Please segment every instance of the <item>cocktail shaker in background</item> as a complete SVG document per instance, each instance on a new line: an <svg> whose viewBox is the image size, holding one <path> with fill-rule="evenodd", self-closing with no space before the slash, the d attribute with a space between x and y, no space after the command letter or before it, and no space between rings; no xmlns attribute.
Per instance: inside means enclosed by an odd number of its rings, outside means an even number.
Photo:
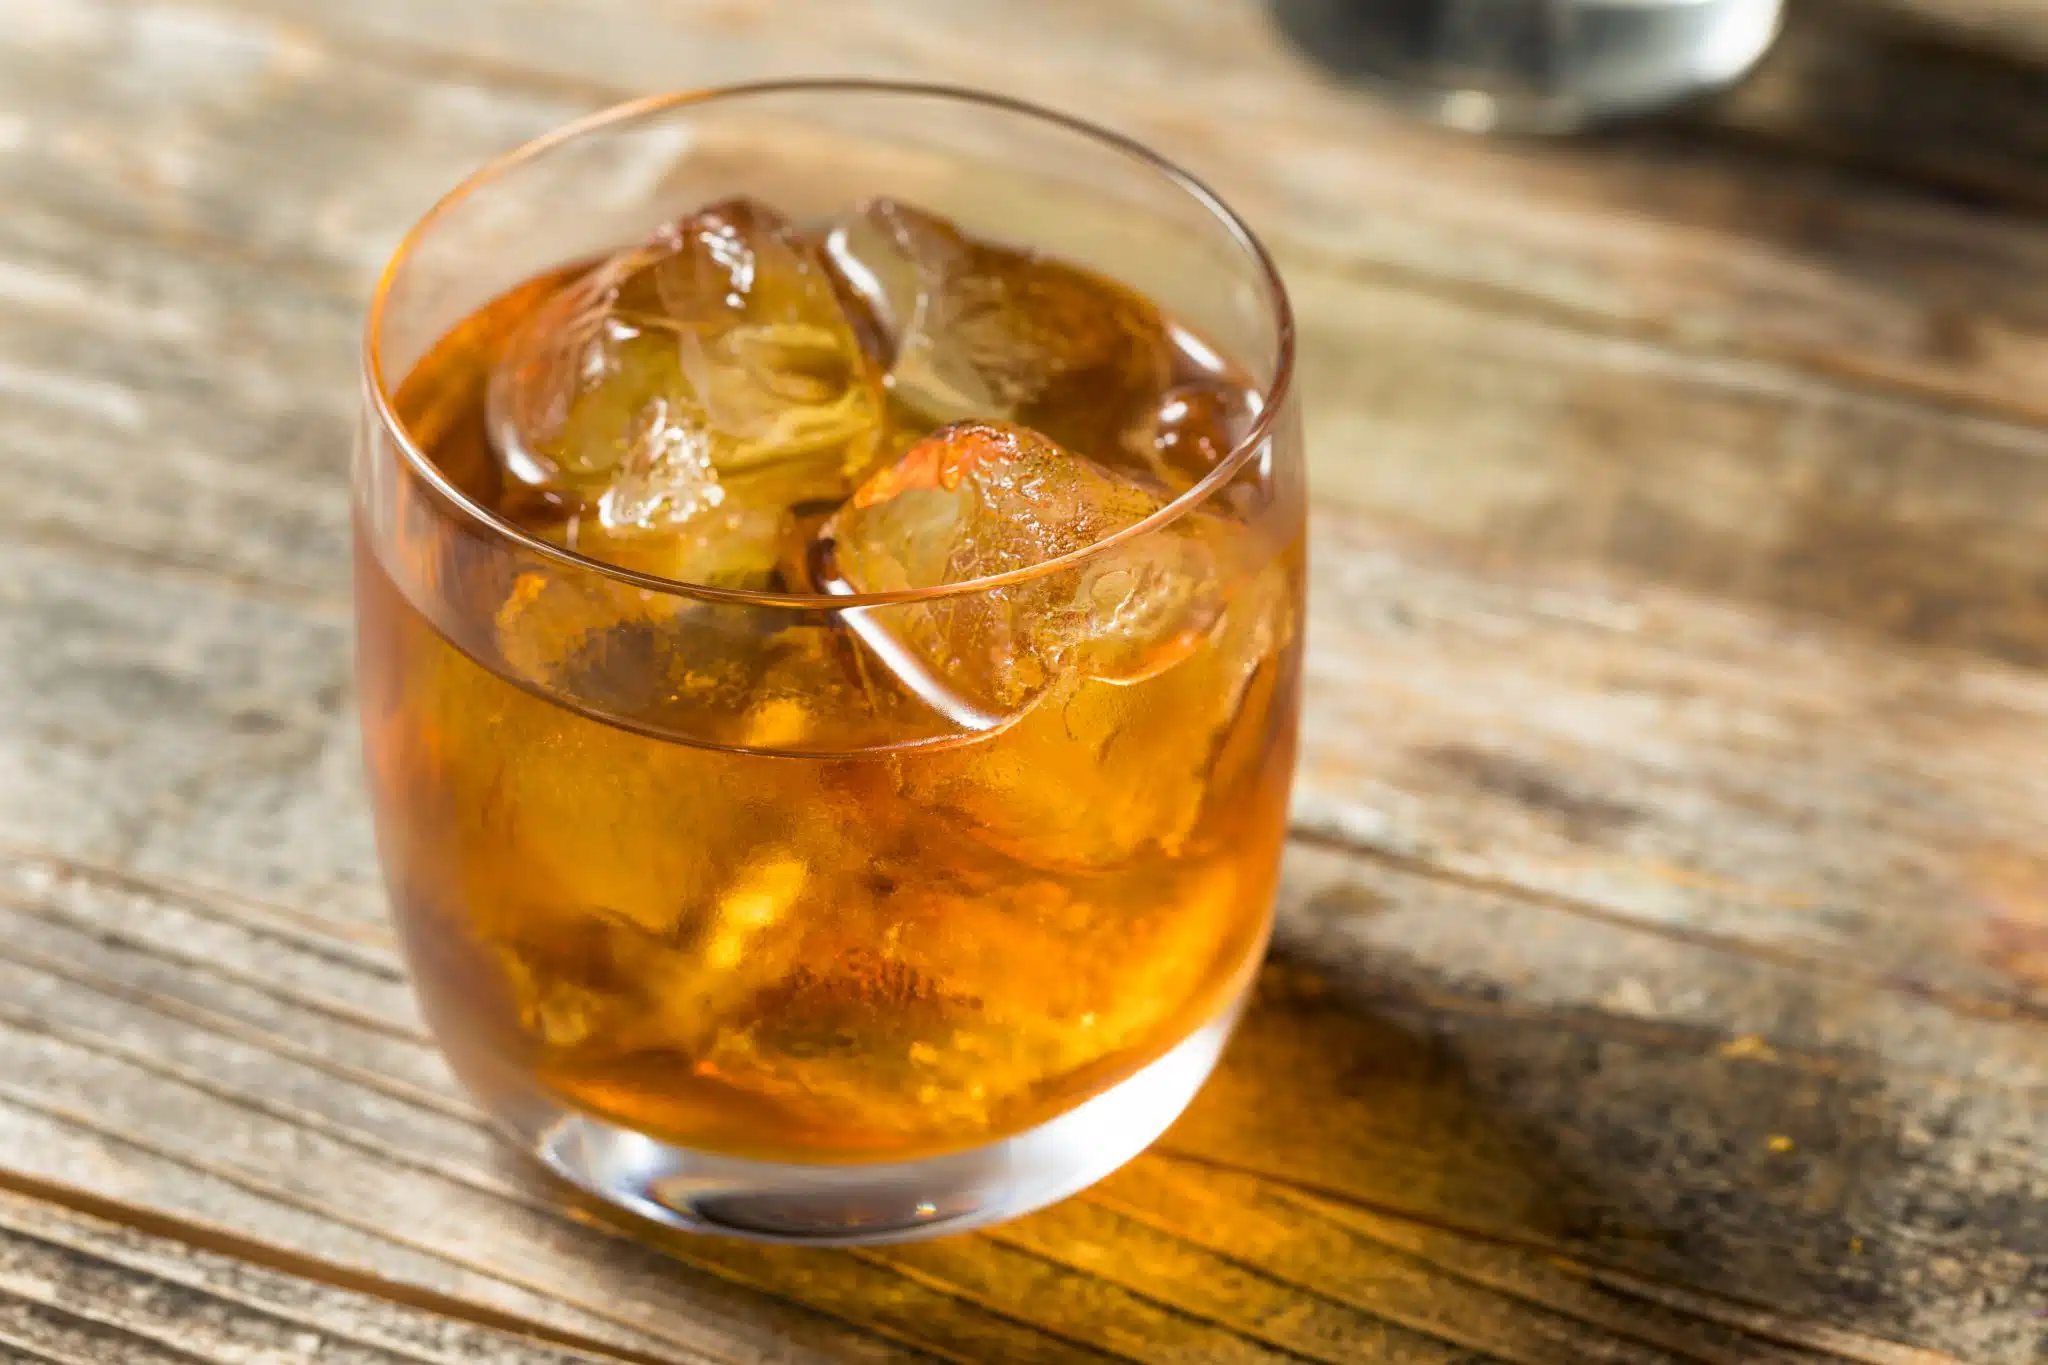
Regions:
<svg viewBox="0 0 2048 1365"><path fill-rule="evenodd" d="M1780 24L1782 0L1273 0L1281 28L1317 60L1440 122L1475 132L1558 132L1654 112L1732 83L1748 71L1771 45Z"/></svg>

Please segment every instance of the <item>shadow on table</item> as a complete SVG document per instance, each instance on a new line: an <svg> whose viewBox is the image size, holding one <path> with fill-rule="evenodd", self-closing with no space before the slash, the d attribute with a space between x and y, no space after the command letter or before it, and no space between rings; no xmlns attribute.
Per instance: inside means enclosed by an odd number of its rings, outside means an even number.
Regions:
<svg viewBox="0 0 2048 1365"><path fill-rule="evenodd" d="M1558 1255L1650 1285L1680 1286L1698 1299L1766 1306L1784 1321L1825 1323L1894 1340L1918 1335L1924 1295L1910 1247L1858 1236L1892 1216L1877 1212L1900 1198L1937 1200L1900 1129L1893 1098L1870 1070L1848 1064L1773 1064L1766 1045L1594 1010L1522 1008L1487 994L1460 996L1390 955L1368 956L1366 968L1311 962L1298 950L1268 966L1256 1004L1212 1083L1159 1146L1168 1159L1262 1177L1326 1204L1437 1231L1438 1245L1469 1247L1492 1265L1548 1266Z"/></svg>
<svg viewBox="0 0 2048 1365"><path fill-rule="evenodd" d="M1351 986L1298 954L1276 957L1261 975L1255 1000L1213 1079L1158 1147L1167 1156L1257 1174L1336 1199L1522 1241L1561 1243L1594 1230L1587 1211L1607 1209L1608 1201L1474 1083L1458 1039L1433 1029L1427 1009L1406 1003L1383 981Z"/></svg>
<svg viewBox="0 0 2048 1365"><path fill-rule="evenodd" d="M1854 1199L1882 1189L1905 1158L1875 1084L1753 1063L1711 1044L1625 1027L1595 1012L1528 1013L1485 999L1456 1000L1388 957L1362 971L1309 960L1300 951L1279 954L1263 971L1254 1003L1214 1079L1156 1149L1081 1198L989 1233L861 1253L813 1251L653 1233L662 1249L714 1275L888 1335L979 1358L1023 1349L1002 1334L1040 1330L1111 1344L1137 1313L1159 1314L1230 1281L1242 1332L1309 1292L1395 1326L1519 1357L1518 1338L1591 1295L1600 1305L1585 1332L1669 1330L1673 1314L1631 1289L1617 1298L1556 1258L1620 1272L1643 1285L1671 1284L1771 1307L1785 1321L1818 1321L1896 1338L1913 1334L1912 1299L1881 1246L1852 1258ZM1440 1312L1475 1295L1487 1335L1476 1341ZM582 1205L580 1217L616 1224L617 1217Z"/></svg>

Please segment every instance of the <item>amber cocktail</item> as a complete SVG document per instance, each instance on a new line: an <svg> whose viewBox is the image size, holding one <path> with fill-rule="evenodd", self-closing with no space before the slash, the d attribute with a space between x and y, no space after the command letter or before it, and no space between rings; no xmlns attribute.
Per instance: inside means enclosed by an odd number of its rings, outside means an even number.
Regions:
<svg viewBox="0 0 2048 1365"><path fill-rule="evenodd" d="M1032 1208L1099 1177L1153 1140L1213 1065L1265 942L1292 767L1301 636L1303 505L1284 297L1257 243L1206 191L1131 145L1053 116L956 91L803 83L656 100L607 113L490 166L431 213L393 260L370 320L368 418L356 461L361 702L382 857L422 1003L457 1072L520 1143L592 1193L665 1223L805 1241L874 1241L965 1227Z"/></svg>

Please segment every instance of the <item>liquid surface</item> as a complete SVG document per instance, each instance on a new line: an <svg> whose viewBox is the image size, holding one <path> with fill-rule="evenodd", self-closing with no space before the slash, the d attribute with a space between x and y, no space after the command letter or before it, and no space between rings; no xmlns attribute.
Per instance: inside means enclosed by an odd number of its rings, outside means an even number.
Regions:
<svg viewBox="0 0 2048 1365"><path fill-rule="evenodd" d="M611 1120L696 1149L819 1160L892 1158L958 1148L1031 1127L1134 1071L1228 1004L1264 941L1292 764L1301 560L1297 533L1255 535L1265 510L1257 484L1053 576L898 609L798 615L639 594L597 596L575 575L495 565L451 529L446 546L364 545L358 556L363 712L385 862L425 1007L471 1083L529 1085ZM886 591L939 586L1028 567L1131 527L1203 476L1257 411L1258 395L1137 296L1074 268L974 240L903 205L864 206L827 230L800 234L756 205L717 205L615 262L530 281L454 329L400 388L399 415L433 461L470 496L557 545L663 576L751 589ZM921 708L945 743L889 743L894 718ZM488 643L458 650L420 608ZM588 715L623 710L679 743Z"/></svg>

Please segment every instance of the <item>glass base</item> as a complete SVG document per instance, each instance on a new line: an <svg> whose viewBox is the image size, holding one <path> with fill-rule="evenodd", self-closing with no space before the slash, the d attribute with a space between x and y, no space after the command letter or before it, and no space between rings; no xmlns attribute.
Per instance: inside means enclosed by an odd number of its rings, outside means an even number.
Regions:
<svg viewBox="0 0 2048 1365"><path fill-rule="evenodd" d="M533 1094L516 1101L500 1091L490 1099L520 1145L573 1185L615 1207L668 1227L770 1242L833 1246L899 1242L967 1230L1026 1213L1066 1197L1104 1177L1148 1147L1177 1118L1210 1073L1244 1005L1244 995L1164 1055L1110 1089L1036 1128L979 1148L902 1163L814 1164L753 1160L678 1147Z"/></svg>

